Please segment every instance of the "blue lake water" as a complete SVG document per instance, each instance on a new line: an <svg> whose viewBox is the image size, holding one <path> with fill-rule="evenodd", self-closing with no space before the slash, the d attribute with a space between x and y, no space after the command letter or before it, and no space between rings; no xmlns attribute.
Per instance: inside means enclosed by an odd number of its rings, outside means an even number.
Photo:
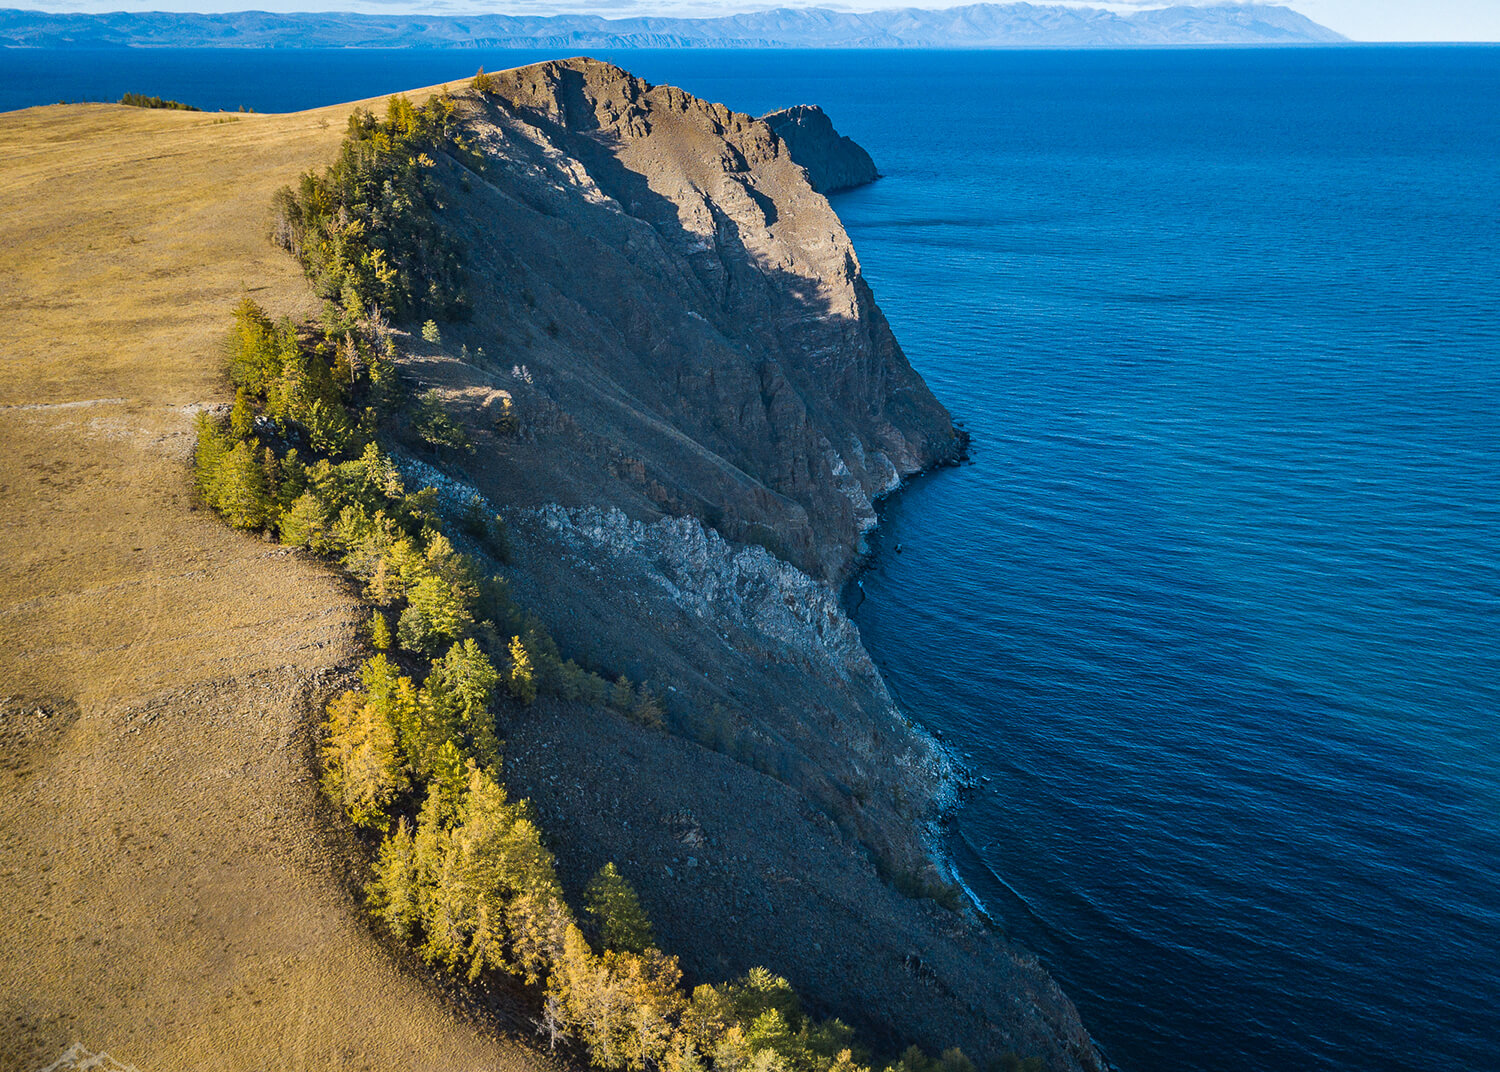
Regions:
<svg viewBox="0 0 1500 1072"><path fill-rule="evenodd" d="M624 52L602 54L643 75L752 112L813 100L873 153L886 178L836 199L876 293L913 362L974 435L973 464L921 480L888 504L856 620L902 703L988 777L956 820L951 845L968 881L1010 930L1044 957L1122 1069L1233 1071L1500 1068L1500 304L1500 48L972 53ZM0 52L0 108L142 91L213 107L287 110L460 78L544 56L543 52Z"/></svg>

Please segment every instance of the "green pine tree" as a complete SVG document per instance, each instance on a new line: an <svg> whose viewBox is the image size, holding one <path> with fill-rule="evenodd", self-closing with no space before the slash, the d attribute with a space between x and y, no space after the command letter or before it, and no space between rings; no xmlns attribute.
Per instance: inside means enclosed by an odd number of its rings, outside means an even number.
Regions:
<svg viewBox="0 0 1500 1072"><path fill-rule="evenodd" d="M619 873L611 861L598 871L586 888L584 895L586 910L593 918L607 949L640 954L653 945L654 940L651 925L633 888Z"/></svg>
<svg viewBox="0 0 1500 1072"><path fill-rule="evenodd" d="M393 638L386 616L378 609L373 611L370 624L370 633L372 646L379 652L387 652L392 648Z"/></svg>
<svg viewBox="0 0 1500 1072"><path fill-rule="evenodd" d="M231 450L218 467L216 494L216 506L223 517L236 528L252 530L264 527L270 519L271 502L264 472L256 451L250 443L241 441Z"/></svg>
<svg viewBox="0 0 1500 1072"><path fill-rule="evenodd" d="M237 388L235 401L230 416L230 426L232 435L238 440L247 440L253 435L255 411L251 403L248 390L244 386Z"/></svg>
<svg viewBox="0 0 1500 1072"><path fill-rule="evenodd" d="M528 705L535 701L537 694L537 686L534 665L526 646L519 636L513 636L509 646L510 667L507 679L507 686L512 697L519 702Z"/></svg>

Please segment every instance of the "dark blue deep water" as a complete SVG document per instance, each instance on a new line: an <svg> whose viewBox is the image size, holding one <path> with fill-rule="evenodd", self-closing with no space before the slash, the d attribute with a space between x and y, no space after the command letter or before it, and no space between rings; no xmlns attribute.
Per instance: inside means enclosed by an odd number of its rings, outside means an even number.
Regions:
<svg viewBox="0 0 1500 1072"><path fill-rule="evenodd" d="M889 504L856 618L904 706L960 750L985 779L957 820L951 844L967 880L1000 920L1052 967L1109 1053L1127 1071L1500 1069L1500 162L1500 49L1361 48L1339 50L935 53L613 53L638 73L753 112L815 100L872 152L887 178L836 200L878 296L913 362L974 435L973 464L919 481ZM298 108L448 80L538 57L496 53L10 53L0 53L0 108L141 90L213 107Z"/></svg>

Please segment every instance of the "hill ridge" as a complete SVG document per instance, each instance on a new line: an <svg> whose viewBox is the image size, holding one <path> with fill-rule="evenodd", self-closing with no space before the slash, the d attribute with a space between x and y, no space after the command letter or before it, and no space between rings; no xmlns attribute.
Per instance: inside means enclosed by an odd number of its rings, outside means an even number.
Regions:
<svg viewBox="0 0 1500 1072"><path fill-rule="evenodd" d="M932 9L911 7L846 13L824 8L781 8L715 17L633 17L610 19L594 15L517 16L332 12L285 14L251 11L210 14L156 12L95 14L63 14L0 9L0 47L233 47L562 48L953 48L1331 44L1347 39L1285 6L1269 4L1164 7L1120 15L1110 10L1017 2Z"/></svg>

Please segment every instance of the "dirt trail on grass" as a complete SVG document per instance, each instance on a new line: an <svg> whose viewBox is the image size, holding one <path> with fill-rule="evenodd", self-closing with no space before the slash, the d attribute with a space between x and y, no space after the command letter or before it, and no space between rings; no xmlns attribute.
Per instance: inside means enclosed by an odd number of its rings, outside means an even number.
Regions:
<svg viewBox="0 0 1500 1072"><path fill-rule="evenodd" d="M231 531L194 507L186 476L195 407L227 400L218 351L232 307L246 291L275 313L311 314L316 306L295 264L266 241L272 190L335 154L349 106L286 116L220 116L85 104L0 115L0 519L0 1069L43 1069L76 1042L140 1069L534 1069L547 1063L521 1044L480 1031L398 966L366 931L319 826L309 750L307 708L354 660L358 605L327 570L298 555Z"/></svg>

